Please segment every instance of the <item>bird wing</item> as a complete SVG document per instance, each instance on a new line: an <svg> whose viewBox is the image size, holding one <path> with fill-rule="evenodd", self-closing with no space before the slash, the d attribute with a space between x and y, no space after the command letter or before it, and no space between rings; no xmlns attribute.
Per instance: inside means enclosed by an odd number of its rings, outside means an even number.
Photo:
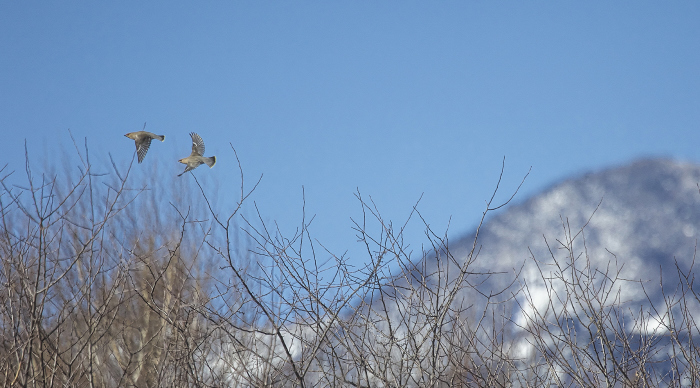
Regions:
<svg viewBox="0 0 700 388"><path fill-rule="evenodd" d="M135 141L138 159L138 163L141 163L144 159L149 148L152 140L150 137L140 137L139 139Z"/></svg>
<svg viewBox="0 0 700 388"><path fill-rule="evenodd" d="M192 132L193 133L190 133L192 140L192 151L191 156L203 156L205 151L205 146L203 141L201 137L196 133Z"/></svg>

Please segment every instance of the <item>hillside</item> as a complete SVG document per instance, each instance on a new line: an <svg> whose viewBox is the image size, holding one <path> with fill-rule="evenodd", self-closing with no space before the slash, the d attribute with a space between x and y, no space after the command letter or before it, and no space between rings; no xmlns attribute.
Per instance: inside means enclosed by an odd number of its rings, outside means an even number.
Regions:
<svg viewBox="0 0 700 388"><path fill-rule="evenodd" d="M560 281L551 281L552 277L573 282L571 273L572 257L576 258L574 265L577 270L599 275L594 283L600 287L604 280L616 280L610 289L615 301L629 311L646 311L653 324L645 324L646 330L657 328L656 334L664 331L655 324L669 318L662 317L667 308L663 305L664 295L677 294L680 281L678 268L685 274L692 270L700 223L700 166L666 159L648 159L575 177L554 185L528 200L510 207L485 222L480 231L478 242L479 254L470 267L470 271L494 273L480 288L487 291L507 288L517 271L521 275L510 291L527 284L527 292L518 294L518 303L523 307L514 309L513 319L520 324L525 324L524 315L532 315L532 309L561 308L564 294L573 293ZM474 242L473 233L452 243L450 249L463 261ZM567 234L572 242L567 251ZM656 306L656 312L651 312L650 305ZM552 298L553 291L560 298Z"/></svg>
<svg viewBox="0 0 700 388"><path fill-rule="evenodd" d="M700 166L661 159L637 161L631 164L584 175L553 186L538 195L495 216L484 225L479 236L483 248L481 260L502 269L516 266L529 256L528 246L540 261L549 255L543 236L551 242L563 234L562 219L568 222L572 229L579 229L590 219L585 234L589 255L596 263L608 262L612 253L626 265L630 274L638 274L634 278L648 278L650 269L672 264L674 258L686 263L691 261L700 224L700 195L697 184L700 180ZM466 236L457 245L471 245L473 236Z"/></svg>

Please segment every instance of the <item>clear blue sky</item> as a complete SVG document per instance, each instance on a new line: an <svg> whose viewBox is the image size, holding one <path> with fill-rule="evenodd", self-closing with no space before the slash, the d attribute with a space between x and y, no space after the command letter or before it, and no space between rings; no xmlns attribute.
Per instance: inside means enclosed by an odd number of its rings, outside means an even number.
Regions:
<svg viewBox="0 0 700 388"><path fill-rule="evenodd" d="M86 136L93 155L111 154L124 164L133 155L134 143L122 135L142 128L167 136L166 143L154 143L139 170L176 185L183 167L176 159L189 155L189 132L196 131L204 138L208 153L220 159L213 169L201 167L193 172L224 190L236 188L236 167L228 142L234 145L250 180L263 173L265 178L252 198L268 221L276 219L284 231L293 231L300 221L303 185L308 213L317 215L311 233L336 253L359 254L349 218L362 215L353 194L356 189L373 198L387 219L402 222L422 193L421 210L434 228L443 232L451 216L450 236L457 237L473 229L498 177L503 156L507 157L503 198L533 166L518 201L569 175L654 155L700 162L700 2L595 1L591 2L530 1L526 2L486 1L400 2L394 1L256 2L251 1L169 2L62 2L4 1L0 3L0 98L1 164L22 172L24 139L30 137L29 152L57 164L70 148L68 129L81 141ZM408 236L419 244L423 241L419 227Z"/></svg>

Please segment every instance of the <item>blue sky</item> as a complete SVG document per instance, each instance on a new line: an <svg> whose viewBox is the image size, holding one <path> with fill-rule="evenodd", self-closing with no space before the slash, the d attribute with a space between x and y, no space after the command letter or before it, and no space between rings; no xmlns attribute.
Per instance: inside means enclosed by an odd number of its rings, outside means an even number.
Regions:
<svg viewBox="0 0 700 388"><path fill-rule="evenodd" d="M134 144L122 135L142 128L167 136L166 142L154 144L138 172L177 185L191 176L176 177L184 168L176 160L189 154L189 131L199 132L218 164L212 169L201 167L193 172L225 193L237 189L236 166L229 144L235 147L250 182L263 173L265 177L252 198L267 221L276 220L284 232L293 232L301 220L302 186L305 192L307 214L316 214L311 233L334 252L362 256L349 220L362 216L354 191L371 196L387 219L402 223L419 197L423 196L419 209L437 231L444 231L451 218L450 235L455 238L473 229L497 180L504 155L506 167L501 198L505 199L532 165L532 172L516 200L521 201L567 176L655 155L700 163L700 2L601 2L467 2L370 2L364 1L286 2L32 2L0 1L0 120L2 165L22 171L25 138L29 138L29 154L59 165L71 147L68 129L79 139L87 138L92 155L111 155L122 164L133 156ZM408 235L416 248L424 241L419 224Z"/></svg>

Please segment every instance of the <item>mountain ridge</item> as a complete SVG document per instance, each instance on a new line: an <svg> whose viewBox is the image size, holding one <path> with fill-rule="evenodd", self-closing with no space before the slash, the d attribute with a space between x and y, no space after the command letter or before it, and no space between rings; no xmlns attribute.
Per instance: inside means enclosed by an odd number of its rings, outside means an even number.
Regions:
<svg viewBox="0 0 700 388"><path fill-rule="evenodd" d="M587 223L586 236L588 248L606 249L618 257L623 256L641 255L647 258L656 257L663 252L675 252L669 255L679 257L689 254L687 250L669 249L669 239L687 248L688 242L693 241L700 230L700 193L697 186L700 181L700 166L685 162L679 162L668 159L642 159L629 164L586 173L550 186L521 203L513 205L489 218L480 229L479 244L482 248L481 255L497 255L507 258L507 262L513 264L519 261L516 257L529 256L527 248L535 248L540 254L544 236L548 238L562 233L562 222L568 222L572 229L578 229ZM450 247L460 250L473 244L473 233L458 239ZM511 250L519 253L504 255L502 245L507 244ZM637 248L628 246L633 241ZM651 250L658 250L657 254L652 254Z"/></svg>
<svg viewBox="0 0 700 388"><path fill-rule="evenodd" d="M663 305L663 298L683 281L678 272L687 273L694 269L697 238L700 233L700 165L670 159L650 158L583 174L554 184L522 202L511 206L487 219L479 231L475 257L469 268L470 272L491 275L483 276L479 288L486 294L508 289L507 295L515 296L519 307L513 310L512 319L522 325L533 309L563 306L552 299L552 292L565 294L563 283L546 284L554 276L570 276L563 268L577 267L577 271L587 268L615 278L619 301L633 309L654 310L649 305ZM449 242L449 250L459 263L468 260L474 241L474 233ZM527 293L516 291L525 288Z"/></svg>

